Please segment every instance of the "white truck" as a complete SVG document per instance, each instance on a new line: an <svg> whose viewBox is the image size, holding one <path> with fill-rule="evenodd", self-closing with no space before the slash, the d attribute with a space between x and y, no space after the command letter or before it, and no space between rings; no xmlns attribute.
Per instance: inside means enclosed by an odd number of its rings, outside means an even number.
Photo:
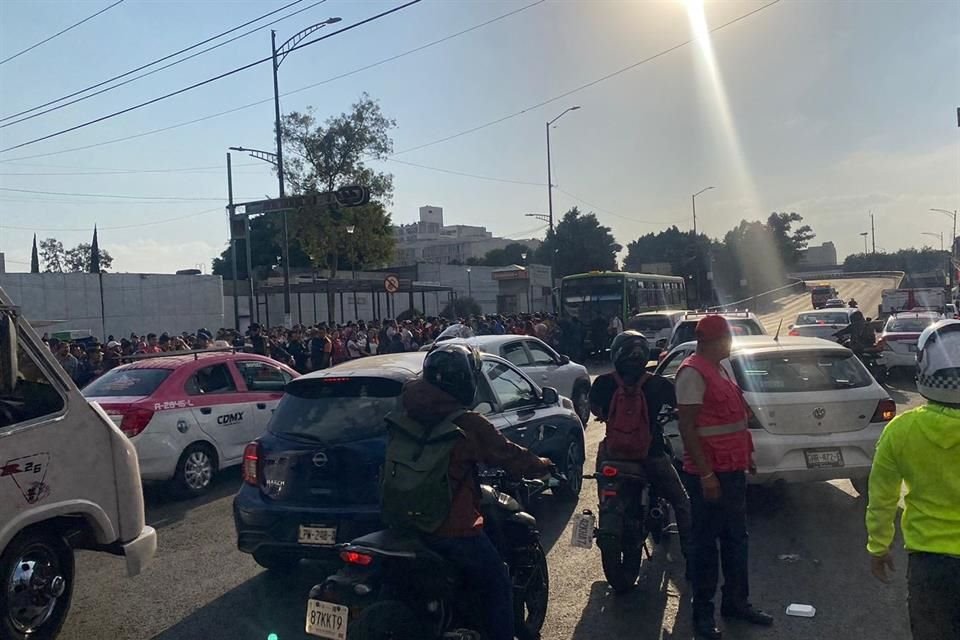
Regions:
<svg viewBox="0 0 960 640"><path fill-rule="evenodd" d="M68 613L74 582L74 549L87 549L125 557L128 575L137 575L153 556L157 545L156 531L145 524L144 505L136 452L132 444L97 404L87 401L5 293L0 288L0 637L4 640L47 640L56 637Z"/></svg>
<svg viewBox="0 0 960 640"><path fill-rule="evenodd" d="M913 288L911 289L886 289L882 291L881 303L879 311L880 317L885 317L898 312L917 310L936 310L943 313L947 301L944 288Z"/></svg>

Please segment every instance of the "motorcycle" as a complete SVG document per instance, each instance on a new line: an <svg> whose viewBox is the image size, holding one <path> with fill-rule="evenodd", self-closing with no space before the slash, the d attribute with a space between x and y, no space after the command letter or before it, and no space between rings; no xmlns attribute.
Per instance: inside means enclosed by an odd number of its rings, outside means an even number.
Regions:
<svg viewBox="0 0 960 640"><path fill-rule="evenodd" d="M883 362L882 352L875 348L856 348L849 336L844 336L840 339L839 344L853 351L856 356L867 369L874 379L879 383L885 382L889 375L889 370Z"/></svg>
<svg viewBox="0 0 960 640"><path fill-rule="evenodd" d="M311 589L306 613L306 632L330 640L483 640L481 608L453 566L423 543L417 536L384 529L340 546L340 556L345 564L339 571ZM481 473L481 511L484 517L484 530L506 563L513 586L515 626L520 640L537 640L545 620L549 594L549 577L545 551L541 545L536 520L520 506L549 486L544 480L510 480L502 470ZM550 480L550 484L563 480L558 476Z"/></svg>
<svg viewBox="0 0 960 640"><path fill-rule="evenodd" d="M641 462L610 459L600 459L598 463L598 472L583 477L597 481L599 497L599 519L593 534L601 553L602 568L608 583L618 594L633 590L639 576L647 537L659 546L666 546L670 540L672 508L667 500L659 496L647 480ZM663 425L676 418L676 409L665 407L658 417L659 424ZM675 457L668 438L664 438L667 455L674 461ZM582 515L592 519L593 513L586 509Z"/></svg>

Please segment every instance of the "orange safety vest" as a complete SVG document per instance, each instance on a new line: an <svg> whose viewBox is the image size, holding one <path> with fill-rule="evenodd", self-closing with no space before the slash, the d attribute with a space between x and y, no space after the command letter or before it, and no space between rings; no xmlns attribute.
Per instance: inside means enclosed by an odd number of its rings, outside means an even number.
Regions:
<svg viewBox="0 0 960 640"><path fill-rule="evenodd" d="M742 471L748 469L753 448L752 436L747 428L748 410L740 388L722 372L719 366L697 354L693 354L684 360L678 372L687 367L693 368L700 373L706 384L703 403L696 420L696 425L702 448L714 471L719 472ZM693 474L701 473L686 451L684 457L684 471Z"/></svg>

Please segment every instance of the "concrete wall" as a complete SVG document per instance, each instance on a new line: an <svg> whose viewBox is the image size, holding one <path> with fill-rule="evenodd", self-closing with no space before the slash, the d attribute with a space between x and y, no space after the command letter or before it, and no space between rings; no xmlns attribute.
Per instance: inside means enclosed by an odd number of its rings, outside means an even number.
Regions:
<svg viewBox="0 0 960 640"><path fill-rule="evenodd" d="M15 303L21 306L27 319L36 322L53 322L49 330L87 330L103 340L107 335L128 336L132 332L178 333L185 331L193 332L202 327L215 331L224 325L223 289L221 276L148 274L102 274L102 303L101 302L101 277L95 274L77 273L0 273L0 284Z"/></svg>

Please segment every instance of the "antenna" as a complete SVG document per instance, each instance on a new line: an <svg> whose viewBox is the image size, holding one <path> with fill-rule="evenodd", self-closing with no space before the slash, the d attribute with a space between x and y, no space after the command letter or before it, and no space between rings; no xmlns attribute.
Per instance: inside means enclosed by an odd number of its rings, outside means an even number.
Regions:
<svg viewBox="0 0 960 640"><path fill-rule="evenodd" d="M776 333L774 337L775 342L779 342L779 337L783 322L783 318L781 318L779 322L778 327Z"/></svg>

